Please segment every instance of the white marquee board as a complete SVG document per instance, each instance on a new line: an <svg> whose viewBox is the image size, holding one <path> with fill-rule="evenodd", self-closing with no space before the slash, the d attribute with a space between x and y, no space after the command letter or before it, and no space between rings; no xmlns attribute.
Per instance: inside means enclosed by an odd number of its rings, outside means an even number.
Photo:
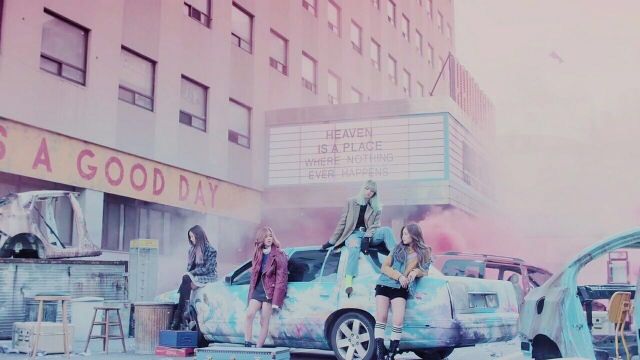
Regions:
<svg viewBox="0 0 640 360"><path fill-rule="evenodd" d="M359 181L371 178L377 180L406 180L410 179L431 180L443 180L445 173L445 133L443 115L428 114L419 116L296 125L273 126L269 130L269 142L268 185L318 184Z"/></svg>

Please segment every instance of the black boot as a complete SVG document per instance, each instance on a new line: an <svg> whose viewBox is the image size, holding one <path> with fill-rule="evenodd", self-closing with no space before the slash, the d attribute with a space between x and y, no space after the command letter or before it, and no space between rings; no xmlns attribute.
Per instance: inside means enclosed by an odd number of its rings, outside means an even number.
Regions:
<svg viewBox="0 0 640 360"><path fill-rule="evenodd" d="M181 314L182 312L179 306L178 308L174 310L172 321L170 327L171 330L175 330L176 331L180 330L180 326L182 322L182 318Z"/></svg>
<svg viewBox="0 0 640 360"><path fill-rule="evenodd" d="M380 338L376 338L375 341L376 351L376 355L375 360L385 360L387 355L387 350L384 344L384 339Z"/></svg>
<svg viewBox="0 0 640 360"><path fill-rule="evenodd" d="M176 331L184 329L186 327L184 323L185 315L185 309L187 309L189 305L189 300L186 300L181 303L180 302L174 312L172 321L171 326L171 330L176 330Z"/></svg>
<svg viewBox="0 0 640 360"><path fill-rule="evenodd" d="M390 360L394 360L395 357L398 353L399 344L399 340L391 340L389 350L387 359Z"/></svg>

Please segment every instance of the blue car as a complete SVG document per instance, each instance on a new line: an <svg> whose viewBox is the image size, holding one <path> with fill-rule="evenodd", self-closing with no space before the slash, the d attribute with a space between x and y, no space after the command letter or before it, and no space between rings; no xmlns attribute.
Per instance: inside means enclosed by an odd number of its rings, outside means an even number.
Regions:
<svg viewBox="0 0 640 360"><path fill-rule="evenodd" d="M354 291L350 298L345 295L343 281L347 256L347 251L328 251L313 246L283 249L289 258L289 280L287 294L282 310L272 316L267 344L298 348L332 350L339 360L363 359L368 360L374 358L374 344L375 284L386 256L374 250L368 255L360 254L359 274L354 281ZM416 295L408 300L400 351L410 351L425 359L444 359L457 347L474 346L475 344L511 340L517 335L518 305L513 285L505 281L445 276L432 267L428 276L418 280ZM251 262L247 261L222 279L195 291L192 302L195 306L199 328L206 339L213 342L244 343L244 329Z"/></svg>

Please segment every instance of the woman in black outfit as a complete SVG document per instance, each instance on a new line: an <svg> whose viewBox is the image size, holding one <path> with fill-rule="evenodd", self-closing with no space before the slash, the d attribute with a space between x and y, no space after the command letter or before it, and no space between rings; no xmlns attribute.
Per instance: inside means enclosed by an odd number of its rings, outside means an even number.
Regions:
<svg viewBox="0 0 640 360"><path fill-rule="evenodd" d="M184 312L188 307L192 290L202 286L217 279L217 251L210 243L204 231L201 226L195 224L188 232L188 239L190 246L187 265L187 272L183 275L181 284L178 290L180 296L177 308L174 314L171 328L174 330L179 330L186 327L184 323Z"/></svg>

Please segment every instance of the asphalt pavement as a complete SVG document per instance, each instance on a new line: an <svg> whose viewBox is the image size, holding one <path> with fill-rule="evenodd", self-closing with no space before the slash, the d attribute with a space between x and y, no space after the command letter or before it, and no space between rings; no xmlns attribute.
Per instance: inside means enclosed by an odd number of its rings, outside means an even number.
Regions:
<svg viewBox="0 0 640 360"><path fill-rule="evenodd" d="M134 350L135 346L134 338L130 338L126 340L127 353L123 353L119 341L112 341L110 345L110 350L109 354L102 353L102 343L98 340L92 340L88 353L77 353L84 349L85 343L82 341L74 342L73 347L72 359L80 360L84 359L99 360L141 360L150 359L159 360L178 359L164 356L148 355L135 354ZM524 359L519 350L519 344L515 341L500 343L484 344L473 347L457 349L448 357L448 360L492 360L496 359L509 360L519 360ZM292 360L335 360L332 352L327 351L300 349L291 349ZM0 353L1 360L26 359L29 357L25 354L5 353ZM42 360L55 359L65 359L64 354L54 354L44 355L37 357ZM421 359L412 353L406 353L395 358L397 359ZM6 351L11 348L11 341L0 341L0 347Z"/></svg>

